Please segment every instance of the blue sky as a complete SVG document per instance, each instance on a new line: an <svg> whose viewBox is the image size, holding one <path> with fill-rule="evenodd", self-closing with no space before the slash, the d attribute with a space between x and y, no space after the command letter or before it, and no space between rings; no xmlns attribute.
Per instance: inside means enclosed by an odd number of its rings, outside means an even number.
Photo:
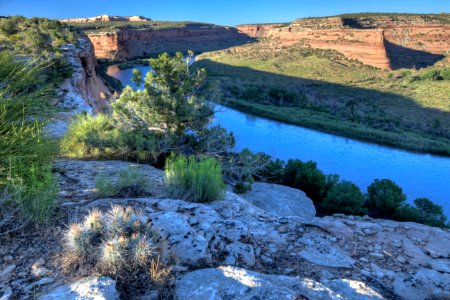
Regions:
<svg viewBox="0 0 450 300"><path fill-rule="evenodd" d="M183 0L0 0L0 15L23 15L29 17L36 16L54 18L87 17L103 14L118 15L140 15L159 20L167 20L180 21L184 20L208 22L224 25L233 25L249 23L287 22L301 17L334 15L343 13L362 12L396 12L429 13L450 12L450 0L229 0L225 1L209 0L193 0L189 1Z"/></svg>

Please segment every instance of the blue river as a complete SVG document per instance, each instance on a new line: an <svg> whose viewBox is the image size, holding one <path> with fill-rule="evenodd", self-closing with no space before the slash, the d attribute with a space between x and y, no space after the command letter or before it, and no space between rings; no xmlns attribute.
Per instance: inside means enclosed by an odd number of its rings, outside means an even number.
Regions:
<svg viewBox="0 0 450 300"><path fill-rule="evenodd" d="M416 198L425 197L442 206L446 215L450 217L450 158L411 152L350 139L263 118L244 113L227 107L219 106L215 117L214 124L219 124L229 131L233 132L236 138L236 150L247 148L256 152L261 151L280 159L286 160L290 159L311 160L317 162L319 169L328 174L339 174L341 178L354 182L364 191L376 179L388 178L392 180L402 187L410 203ZM132 74L132 69L119 70L116 66L111 66L108 70L108 74L118 79L125 85L136 86L131 82ZM139 67L144 75L149 71L149 67Z"/></svg>

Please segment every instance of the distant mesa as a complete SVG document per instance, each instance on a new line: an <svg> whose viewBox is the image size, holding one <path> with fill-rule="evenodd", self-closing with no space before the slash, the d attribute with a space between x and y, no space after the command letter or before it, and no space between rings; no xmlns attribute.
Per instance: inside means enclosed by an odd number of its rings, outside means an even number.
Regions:
<svg viewBox="0 0 450 300"><path fill-rule="evenodd" d="M87 18L78 18L64 19L60 20L61 22L82 23L86 23L105 22L116 22L121 21L136 22L140 22L151 21L151 19L140 16L130 16L126 17L120 16L101 15L99 16Z"/></svg>

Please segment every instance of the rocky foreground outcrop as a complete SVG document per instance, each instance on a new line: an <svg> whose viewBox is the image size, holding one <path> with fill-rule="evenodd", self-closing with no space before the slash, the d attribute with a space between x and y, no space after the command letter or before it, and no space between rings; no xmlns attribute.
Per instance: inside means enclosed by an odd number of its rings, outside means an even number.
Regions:
<svg viewBox="0 0 450 300"><path fill-rule="evenodd" d="M284 190L282 186L258 183L253 194L241 196L228 192L223 200L205 204L193 203L163 197L162 172L151 167L112 161L104 162L60 161L54 169L60 174L61 197L64 207L84 212L94 208L106 209L113 203L133 206L142 210L144 218L152 222L152 228L157 234L159 247L165 250L163 255L173 257L176 263L174 270L177 276L174 292L178 299L412 299L450 299L450 231L412 223L405 223L361 217L338 215L320 218L313 215L312 202L300 191L289 190L289 195L298 202L290 201L291 217L275 205L273 210L267 205L262 208L255 206L258 193L265 190ZM134 199L93 199L94 190L91 178L102 172L112 172L130 166L137 168L152 182L155 192L153 197ZM278 198L276 192L264 195L269 203L286 200L286 192ZM303 209L303 213L297 214L298 209ZM79 299L93 299L88 297Z"/></svg>

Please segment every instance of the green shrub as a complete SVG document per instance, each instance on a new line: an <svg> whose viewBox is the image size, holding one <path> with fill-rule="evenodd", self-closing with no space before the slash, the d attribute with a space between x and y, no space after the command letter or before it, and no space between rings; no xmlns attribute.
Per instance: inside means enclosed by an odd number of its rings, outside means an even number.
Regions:
<svg viewBox="0 0 450 300"><path fill-rule="evenodd" d="M95 177L95 184L97 192L97 196L101 198L109 197L110 198L115 198L119 197L123 198L138 197L144 196L149 194L147 191L149 187L148 180L138 171L132 168L128 168L120 171L117 178L112 178L107 174L103 173Z"/></svg>
<svg viewBox="0 0 450 300"><path fill-rule="evenodd" d="M450 80L450 68L445 68L441 70L441 75L443 79L444 80Z"/></svg>
<svg viewBox="0 0 450 300"><path fill-rule="evenodd" d="M392 181L388 179L376 180L368 187L368 191L366 205L369 215L373 217L379 218L392 219L396 217L396 212L403 204L407 197L403 193L402 189Z"/></svg>
<svg viewBox="0 0 450 300"><path fill-rule="evenodd" d="M225 187L222 176L222 170L220 164L213 158L208 158L204 157L197 160L195 157L173 156L166 161L165 176L165 183L170 197L195 202L209 202L223 198Z"/></svg>
<svg viewBox="0 0 450 300"><path fill-rule="evenodd" d="M437 70L428 70L420 75L420 78L423 80L439 80L441 77L440 72Z"/></svg>
<svg viewBox="0 0 450 300"><path fill-rule="evenodd" d="M351 215L362 215L366 213L366 211L363 207L365 198L358 186L351 182L345 180L334 185L329 191L323 201L322 206L323 211L329 214L340 213Z"/></svg>
<svg viewBox="0 0 450 300"><path fill-rule="evenodd" d="M313 161L303 162L299 160L289 160L285 168L282 184L300 189L305 192L307 196L311 198L316 204L320 203L323 197L324 189L326 186L326 176L317 168L317 164Z"/></svg>
<svg viewBox="0 0 450 300"><path fill-rule="evenodd" d="M433 202L426 198L419 198L414 200L415 207L407 204L406 204L399 208L397 212L396 219L403 221L409 221L424 224L430 226L448 228L450 225L446 223L447 219L443 211L442 206L434 204Z"/></svg>
<svg viewBox="0 0 450 300"><path fill-rule="evenodd" d="M71 123L66 134L61 141L61 154L66 157L78 159L129 159L153 163L157 160L160 154L160 143L161 137L156 132L154 135L145 137L140 132L128 131L116 127L110 116L100 114L96 116L86 115L79 115L77 120Z"/></svg>

